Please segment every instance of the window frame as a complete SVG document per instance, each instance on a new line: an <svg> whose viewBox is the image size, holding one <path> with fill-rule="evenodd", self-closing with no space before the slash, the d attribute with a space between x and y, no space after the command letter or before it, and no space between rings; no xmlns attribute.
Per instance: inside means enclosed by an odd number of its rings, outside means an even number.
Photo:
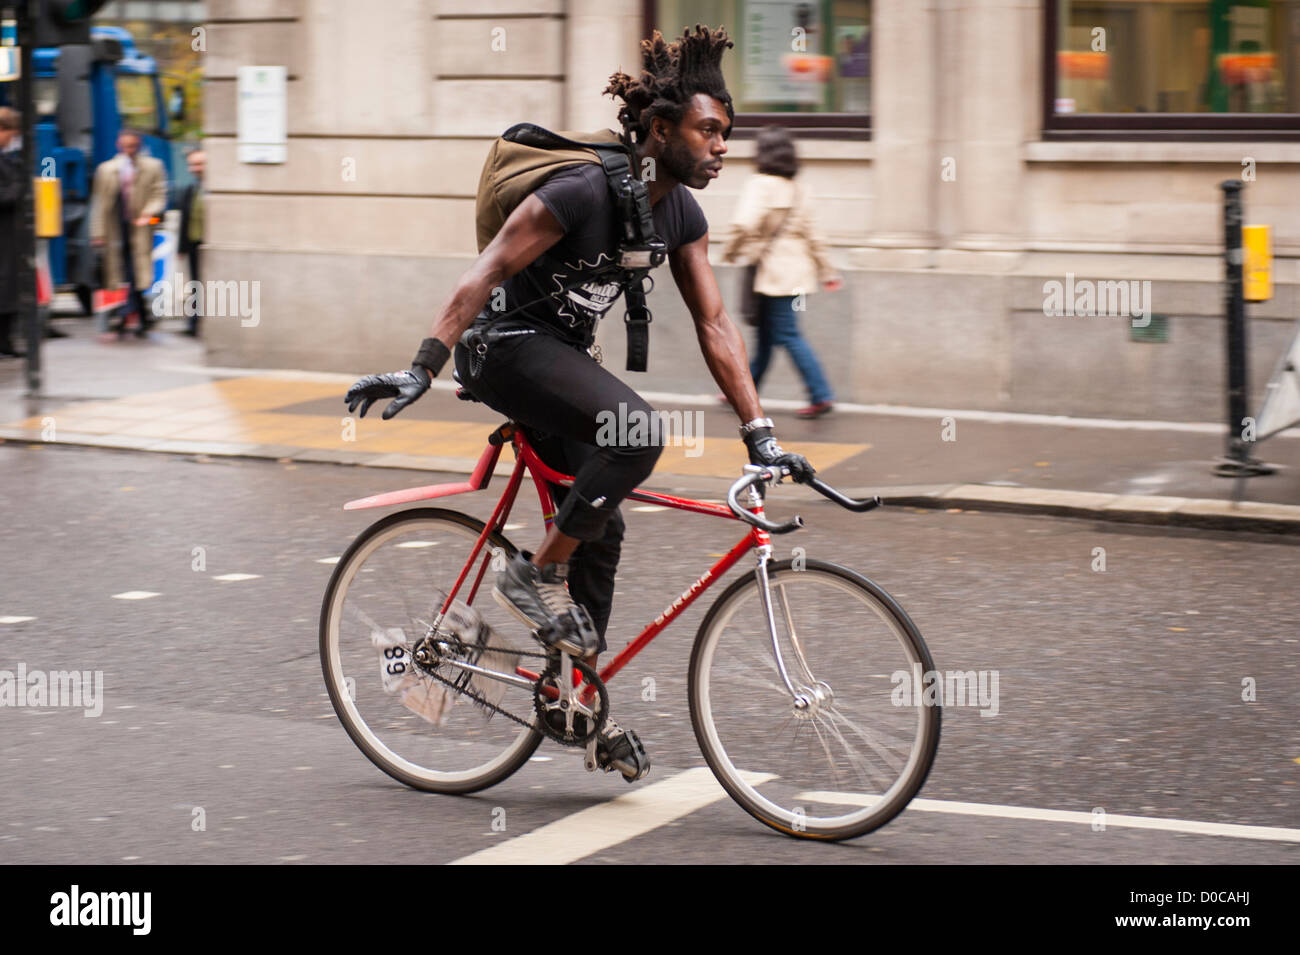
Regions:
<svg viewBox="0 0 1300 955"><path fill-rule="evenodd" d="M1060 19L1060 0L1043 0L1041 134L1043 140L1135 140L1139 141L1270 140L1300 140L1300 113L1115 113L1059 114L1054 110L1059 79L1057 73L1058 51L1056 46Z"/></svg>
<svg viewBox="0 0 1300 955"><path fill-rule="evenodd" d="M803 138L843 139L848 140L870 140L872 136L872 113L842 113L741 112L736 111L731 135L732 139L746 139L755 137L761 128L772 125L779 125L797 132ZM651 30L656 28L658 0L642 0L642 37L649 37ZM874 30L870 35L874 43Z"/></svg>

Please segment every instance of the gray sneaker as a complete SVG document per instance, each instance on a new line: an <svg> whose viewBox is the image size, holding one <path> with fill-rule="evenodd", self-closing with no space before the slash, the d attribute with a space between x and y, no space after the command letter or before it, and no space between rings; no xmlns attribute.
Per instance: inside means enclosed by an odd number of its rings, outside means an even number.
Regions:
<svg viewBox="0 0 1300 955"><path fill-rule="evenodd" d="M599 651L600 641L590 617L585 609L574 602L567 588L568 565L561 563L550 564L544 569L532 565L528 552L520 552L498 576L493 595L498 604L510 611L531 629L538 640L548 647L582 658Z"/></svg>

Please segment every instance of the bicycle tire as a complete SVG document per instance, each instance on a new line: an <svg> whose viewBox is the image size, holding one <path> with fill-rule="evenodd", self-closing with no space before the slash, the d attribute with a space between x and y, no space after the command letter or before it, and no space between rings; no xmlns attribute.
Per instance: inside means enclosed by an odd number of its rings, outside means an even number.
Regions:
<svg viewBox="0 0 1300 955"><path fill-rule="evenodd" d="M781 654L793 679L817 645L816 669L835 681L832 699L817 712L827 720L795 717L791 696L780 679L759 592L757 572L734 581L712 605L701 624L692 651L689 674L689 703L693 729L705 760L723 788L749 814L771 828L797 838L837 841L861 836L891 821L920 790L932 766L939 740L942 709L937 705L916 705L915 736L907 747L906 760L888 786L864 778L863 763L889 766L891 732L904 733L911 720L875 671L892 663L933 672L933 660L915 624L882 587L852 570L824 561L786 560L769 564L774 616L785 648ZM822 750L827 765L803 776L801 771L768 773L765 768L775 762L783 740L758 723L763 714L781 720L782 708L794 728L788 752L797 750L801 723L813 725L804 748ZM840 610L823 622L803 604L791 609L788 591L797 580L802 593L814 581L839 592L857 605L853 614ZM872 653L880 662L852 657L853 647L877 634L865 611L884 625L879 650L858 649L857 657ZM803 810L803 800L858 808L812 819ZM836 786L841 772L856 773L852 789L827 790L816 783L829 777ZM844 755L842 769L835 754L861 739L872 757ZM749 661L739 668L727 663L732 654ZM789 636L791 628L799 632L797 657ZM756 613L736 619L743 606ZM895 643L902 652L884 659ZM720 706L748 714L721 713ZM836 653L821 649L838 644ZM853 698L855 710L842 701ZM882 780L893 770L880 771ZM875 708L864 717L864 707Z"/></svg>
<svg viewBox="0 0 1300 955"><path fill-rule="evenodd" d="M423 791L454 794L473 793L506 779L528 761L543 738L535 728L512 723L443 688L436 681L424 676L427 695L446 692L445 718L465 735L484 734L493 718L507 730L492 729L493 741L454 740L456 746L474 748L464 755L471 765L456 769L430 767L424 763L451 759L453 741L437 735L447 727L412 717L390 691L375 692L374 649L367 674L365 641L374 637L357 635L368 628L388 632L391 621L419 621L403 594L404 613L389 609L381 594L374 611L348 606L349 594L364 592L353 584L363 572L378 572L380 580L397 565L421 581L415 606L423 608L442 599L428 594L447 593L485 523L459 512L438 508L418 508L392 514L374 523L357 536L336 565L323 599L320 624L320 653L323 675L334 709L350 738L377 767L406 785ZM465 547L445 549L451 579L423 582L426 574L440 576L427 560L401 558L399 565L386 556L401 549L432 553L449 540L463 542ZM499 611L489 593L493 581L488 567L474 601L474 609L490 622ZM511 558L517 549L501 534L492 533L479 560L490 561L493 548L501 548ZM530 693L512 689L516 703L510 710L535 722ZM382 547L409 533L417 536L384 550L385 561L372 561ZM413 760L393 747L399 735L405 749L429 754ZM364 685L368 714L363 715L357 699ZM368 617L360 626L347 626L348 616ZM509 624L503 614L495 618L504 634ZM494 754L479 764L472 764L481 752ZM481 728L472 710L481 714ZM423 675L412 669L414 680ZM381 730L377 722L387 720Z"/></svg>

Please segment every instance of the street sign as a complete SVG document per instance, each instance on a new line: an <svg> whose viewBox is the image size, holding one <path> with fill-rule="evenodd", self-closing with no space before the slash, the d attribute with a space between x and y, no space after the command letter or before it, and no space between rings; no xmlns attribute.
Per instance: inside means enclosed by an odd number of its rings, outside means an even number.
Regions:
<svg viewBox="0 0 1300 955"><path fill-rule="evenodd" d="M1244 258L1243 263L1243 296L1246 301L1261 302L1269 300L1273 293L1271 240L1269 226L1242 226L1242 234Z"/></svg>
<svg viewBox="0 0 1300 955"><path fill-rule="evenodd" d="M0 82L13 82L21 77L21 49L14 46L0 46Z"/></svg>
<svg viewBox="0 0 1300 955"><path fill-rule="evenodd" d="M35 205L35 235L39 238L53 238L62 235L63 216L62 211L62 186L60 178L38 177L33 179L33 185Z"/></svg>
<svg viewBox="0 0 1300 955"><path fill-rule="evenodd" d="M286 106L287 68L283 66L240 66L237 73L237 160L242 163L284 163L287 159L287 111Z"/></svg>

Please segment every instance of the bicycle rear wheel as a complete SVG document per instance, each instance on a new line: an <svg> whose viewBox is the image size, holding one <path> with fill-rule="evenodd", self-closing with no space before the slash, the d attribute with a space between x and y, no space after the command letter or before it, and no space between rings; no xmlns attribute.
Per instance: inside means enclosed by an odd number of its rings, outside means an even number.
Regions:
<svg viewBox="0 0 1300 955"><path fill-rule="evenodd" d="M931 656L914 624L886 592L868 579L838 565L807 559L797 571L790 560L770 564L768 571L781 658L792 684L810 700L807 708L797 707L780 674L755 573L734 582L711 607L697 634L690 665L689 692L692 723L703 754L720 783L743 808L766 825L795 837L830 840L854 838L880 827L902 810L923 784L938 749L940 706L921 705L919 690L901 706L896 687L934 669Z"/></svg>
<svg viewBox="0 0 1300 955"><path fill-rule="evenodd" d="M468 793L499 783L525 763L539 745L532 691L478 676L466 687L528 722L526 726L490 709L436 678L465 682L468 674L447 664L422 668L411 658L417 642L431 631L431 625L484 527L481 521L454 511L425 508L396 513L377 522L360 534L337 564L323 600L320 627L320 651L325 681L337 714L354 743L383 771L413 788L442 793ZM512 673L517 662L541 663L512 656L510 650L533 649L517 623L490 598L495 578L494 553L508 560L516 550L502 535L492 534L457 595L465 602L481 570L482 576L471 606L492 629L482 635L484 646L461 657L491 669Z"/></svg>

